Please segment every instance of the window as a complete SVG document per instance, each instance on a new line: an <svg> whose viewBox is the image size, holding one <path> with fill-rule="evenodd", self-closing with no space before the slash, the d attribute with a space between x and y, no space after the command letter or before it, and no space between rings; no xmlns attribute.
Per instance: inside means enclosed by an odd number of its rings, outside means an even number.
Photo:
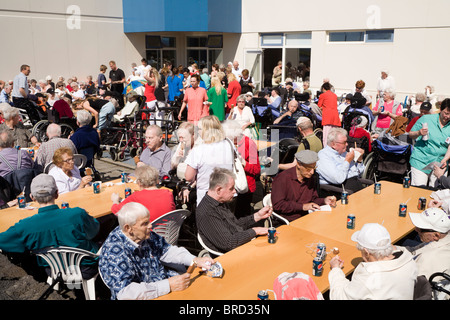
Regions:
<svg viewBox="0 0 450 320"><path fill-rule="evenodd" d="M306 33L286 34L285 37L285 45L290 47L294 47L311 46L311 42L312 36L310 31Z"/></svg>
<svg viewBox="0 0 450 320"><path fill-rule="evenodd" d="M283 34L262 34L261 37L261 46L283 46Z"/></svg>
<svg viewBox="0 0 450 320"><path fill-rule="evenodd" d="M174 65L176 61L176 38L172 37L152 35L146 35L145 39L146 51L146 57L148 61L148 64L158 69L159 70L168 60Z"/></svg>
<svg viewBox="0 0 450 320"><path fill-rule="evenodd" d="M329 42L363 42L367 43L374 42L393 42L394 36L394 30L367 30L369 31L335 32L329 32Z"/></svg>
<svg viewBox="0 0 450 320"><path fill-rule="evenodd" d="M369 30L371 31L366 31L366 42L393 42L394 34L394 30Z"/></svg>
<svg viewBox="0 0 450 320"><path fill-rule="evenodd" d="M223 36L221 35L210 35L208 36L207 47L212 48L222 48L223 46Z"/></svg>
<svg viewBox="0 0 450 320"><path fill-rule="evenodd" d="M162 48L161 36L146 36L146 49Z"/></svg>
<svg viewBox="0 0 450 320"><path fill-rule="evenodd" d="M364 40L364 32L330 32L329 35L329 42L363 42Z"/></svg>

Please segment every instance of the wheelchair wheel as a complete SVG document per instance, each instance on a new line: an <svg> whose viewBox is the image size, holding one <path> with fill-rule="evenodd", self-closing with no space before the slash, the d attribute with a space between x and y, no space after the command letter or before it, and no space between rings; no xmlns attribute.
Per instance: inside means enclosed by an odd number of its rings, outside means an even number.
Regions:
<svg viewBox="0 0 450 320"><path fill-rule="evenodd" d="M32 135L36 137L40 142L44 142L48 140L48 138L46 134L46 131L49 124L50 124L48 120L40 120L33 126L32 131Z"/></svg>
<svg viewBox="0 0 450 320"><path fill-rule="evenodd" d="M74 129L69 125L64 123L60 123L61 131L61 138L68 138L74 131Z"/></svg>
<svg viewBox="0 0 450 320"><path fill-rule="evenodd" d="M365 168L363 173L362 176L363 179L368 179L373 180L375 175L377 174L377 164L376 157L374 152L372 152L365 158L364 162Z"/></svg>
<svg viewBox="0 0 450 320"><path fill-rule="evenodd" d="M109 153L111 157L111 158L113 161L117 161L117 158L118 154L115 149L116 148L110 148Z"/></svg>

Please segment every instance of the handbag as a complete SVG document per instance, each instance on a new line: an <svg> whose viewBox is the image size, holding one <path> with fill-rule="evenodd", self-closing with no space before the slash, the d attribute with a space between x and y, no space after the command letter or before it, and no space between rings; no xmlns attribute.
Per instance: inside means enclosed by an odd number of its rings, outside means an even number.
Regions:
<svg viewBox="0 0 450 320"><path fill-rule="evenodd" d="M236 150L232 142L227 138L225 139L229 142L232 149L233 157L233 172L235 176L235 190L240 194L244 194L248 192L248 187L247 178L242 164L240 160Z"/></svg>

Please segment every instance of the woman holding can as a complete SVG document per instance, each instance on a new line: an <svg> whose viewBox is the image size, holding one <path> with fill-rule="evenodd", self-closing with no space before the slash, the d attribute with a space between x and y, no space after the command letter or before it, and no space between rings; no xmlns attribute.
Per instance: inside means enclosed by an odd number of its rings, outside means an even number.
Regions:
<svg viewBox="0 0 450 320"><path fill-rule="evenodd" d="M86 187L92 180L92 176L88 175L83 177L81 177L79 169L74 165L74 156L72 150L69 148L64 147L56 150L53 157L53 163L55 166L49 171L49 175L51 175L55 178L56 184L58 188L58 193L61 194Z"/></svg>

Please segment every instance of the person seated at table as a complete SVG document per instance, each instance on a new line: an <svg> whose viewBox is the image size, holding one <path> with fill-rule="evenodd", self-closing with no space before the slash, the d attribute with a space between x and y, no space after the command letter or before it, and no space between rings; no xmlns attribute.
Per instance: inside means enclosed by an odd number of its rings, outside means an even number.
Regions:
<svg viewBox="0 0 450 320"><path fill-rule="evenodd" d="M196 219L198 231L202 239L207 247L215 251L225 253L246 243L256 236L268 234L268 228L256 226L256 223L271 216L272 210L268 205L252 215L242 217L238 219L230 209L229 203L232 201L235 193L234 187L235 183L233 171L223 168L214 168L209 180L209 190L202 199L196 210Z"/></svg>
<svg viewBox="0 0 450 320"><path fill-rule="evenodd" d="M40 166L44 169L46 165L52 162L54 153L58 149L64 147L70 148L75 155L77 152L76 146L74 144L70 139L61 137L61 125L54 123L48 125L46 132L48 139L46 142L43 142L35 154L35 163Z"/></svg>
<svg viewBox="0 0 450 320"><path fill-rule="evenodd" d="M277 175L273 180L272 185L271 201L275 212L290 221L297 219L307 214L309 210L313 210L320 209L320 205L325 205L336 206L336 198L333 196L328 196L325 198L319 198L317 190L317 186L313 177L316 164L318 160L318 156L316 152L309 150L303 150L295 153L296 166L286 170Z"/></svg>
<svg viewBox="0 0 450 320"><path fill-rule="evenodd" d="M424 275L428 280L433 273L440 272L450 274L450 219L446 212L440 208L432 207L427 209L420 213L415 213L409 212L409 216L422 243L417 246L410 249L415 258L418 269L418 275Z"/></svg>
<svg viewBox="0 0 450 320"><path fill-rule="evenodd" d="M208 257L200 258L193 255L184 248L171 245L166 242L164 238L153 232L148 209L140 203L131 202L124 205L117 213L119 226L111 232L102 246L99 261L99 271L104 282L111 289L111 300L117 300L153 299L171 292L184 290L190 285L190 274L186 273L180 274L165 267L164 263L168 263L189 266L192 262L198 267L208 269L215 261Z"/></svg>
<svg viewBox="0 0 450 320"><path fill-rule="evenodd" d="M118 193L111 193L111 199L113 203L111 210L115 215L126 203L133 202L137 202L142 204L150 211L150 219L152 221L167 213L176 209L175 206L173 194L171 190L166 188L162 188L160 189L157 187L159 175L158 170L150 166L144 165L136 168L134 173L136 178L136 183L139 187L139 191L135 191L123 201Z"/></svg>
<svg viewBox="0 0 450 320"><path fill-rule="evenodd" d="M164 143L163 138L163 133L161 129L158 125L149 125L146 130L145 135L145 142L147 146L143 151L136 166L144 165L148 165L156 168L159 172L159 176L161 177L165 175L168 175L171 168L171 161L172 153L169 147Z"/></svg>
<svg viewBox="0 0 450 320"><path fill-rule="evenodd" d="M22 148L26 148L40 145L38 139L33 135L29 129L25 128L23 124L20 120L20 116L19 109L13 107L3 109L4 123L0 124L0 131L6 130L10 130L12 132L14 139L14 145Z"/></svg>
<svg viewBox="0 0 450 320"><path fill-rule="evenodd" d="M297 152L304 150L310 150L315 152L319 152L323 148L322 141L316 135L313 129L313 124L311 120L307 117L304 116L297 119L296 125L298 130L300 134L301 139L298 147ZM281 170L286 170L290 168L295 167L297 163L297 161L294 156L293 162L289 163L279 164L278 167Z"/></svg>
<svg viewBox="0 0 450 320"><path fill-rule="evenodd" d="M4 177L13 171L22 169L31 168L35 167L34 163L30 155L27 151L23 150L17 150L14 146L14 136L10 130L2 130L0 133L0 176Z"/></svg>
<svg viewBox="0 0 450 320"><path fill-rule="evenodd" d="M98 221L87 213L84 209L77 207L72 207L61 210L55 202L59 195L57 186L54 177L43 173L36 176L31 183L31 198L39 204L38 213L21 220L4 232L0 234L0 248L3 252L18 253L22 253L41 249L52 246L58 247L65 246L83 249L97 254L99 248L94 239L99 231L100 225ZM81 272L84 279L88 279L97 274L98 268L97 259L84 258L81 263ZM47 267L46 263L39 259L39 264Z"/></svg>
<svg viewBox="0 0 450 320"><path fill-rule="evenodd" d="M74 158L72 150L69 148L64 147L56 150L53 157L53 163L56 165L49 171L49 175L53 176L56 182L58 189L59 194L61 194L83 188L89 185L92 180L92 176L88 175L81 177L79 170L74 164Z"/></svg>
<svg viewBox="0 0 450 320"><path fill-rule="evenodd" d="M411 253L403 247L394 247L391 243L391 238L389 232L382 225L375 223L368 223L363 226L361 230L355 232L351 237L352 241L355 241L357 249L361 251L361 255L363 260L354 270L350 281L342 270L344 263L338 255L333 257L329 262L331 270L328 276L330 287L330 300L412 300L413 298L415 285L418 274L417 266Z"/></svg>
<svg viewBox="0 0 450 320"><path fill-rule="evenodd" d="M293 138L297 133L295 127L298 119L302 116L302 112L298 110L299 102L295 99L288 102L287 110L282 111L280 116L274 120L273 124L275 125L284 126L278 128L275 126L274 128L279 130L279 139L288 138ZM290 126L293 128L285 128Z"/></svg>
<svg viewBox="0 0 450 320"><path fill-rule="evenodd" d="M340 186L344 185L345 189L355 191L361 190L363 187L361 183L358 179L364 171L365 166L362 161L364 152L364 150L360 148L352 148L347 153L347 131L342 128L332 128L329 132L327 140L327 144L318 154L319 159L317 163L317 171L319 175L319 180L320 184L328 184ZM356 160L355 157L356 154L360 154Z"/></svg>
<svg viewBox="0 0 450 320"><path fill-rule="evenodd" d="M82 154L88 155L92 155L97 153L100 148L100 139L97 132L91 125L92 117L91 113L86 110L78 110L76 118L78 127L75 131L70 137L70 139L75 146L77 151ZM89 167L92 162L92 158L87 158L87 162L86 166ZM84 150L89 150L90 148L92 152L84 152Z"/></svg>

